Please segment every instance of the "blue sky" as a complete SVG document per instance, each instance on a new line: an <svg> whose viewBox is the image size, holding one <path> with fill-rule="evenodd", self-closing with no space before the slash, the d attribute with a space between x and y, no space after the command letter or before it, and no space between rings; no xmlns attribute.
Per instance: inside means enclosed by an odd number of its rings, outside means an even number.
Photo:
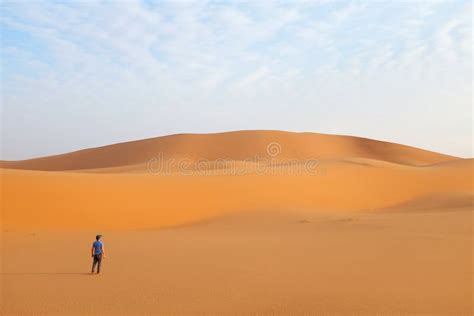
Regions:
<svg viewBox="0 0 474 316"><path fill-rule="evenodd" d="M82 2L2 1L1 6L2 159L21 159L59 153L118 142L176 133L200 133L247 129L272 129L356 135L401 143L465 157L472 157L472 1L404 1L224 2L86 1Z"/></svg>

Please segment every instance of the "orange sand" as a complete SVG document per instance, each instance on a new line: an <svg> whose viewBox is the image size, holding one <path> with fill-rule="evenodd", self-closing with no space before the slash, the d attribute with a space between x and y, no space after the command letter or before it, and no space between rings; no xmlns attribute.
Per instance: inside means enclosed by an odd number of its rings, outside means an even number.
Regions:
<svg viewBox="0 0 474 316"><path fill-rule="evenodd" d="M396 144L346 136L268 131L244 131L206 135L175 135L96 148L55 156L15 162L0 161L2 221L2 312L7 315L38 314L339 314L384 314L469 315L473 312L472 281L472 228L474 159L463 159ZM103 232L110 256L104 261L104 274L95 278L85 274L89 268L88 249L95 232ZM172 166L167 173L150 173L150 160L161 156ZM317 158L317 165L308 172L287 162L296 159L300 167ZM188 164L185 174L171 161L184 161ZM277 146L276 156L268 155L268 144ZM216 159L228 159L223 166Z"/></svg>

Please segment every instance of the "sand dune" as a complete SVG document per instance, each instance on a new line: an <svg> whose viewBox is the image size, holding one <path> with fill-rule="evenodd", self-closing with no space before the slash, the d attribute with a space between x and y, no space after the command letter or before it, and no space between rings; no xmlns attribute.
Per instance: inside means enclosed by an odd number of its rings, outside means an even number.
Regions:
<svg viewBox="0 0 474 316"><path fill-rule="evenodd" d="M2 183L3 227L10 230L31 228L56 229L70 229L99 228L116 229L157 228L184 224L234 212L270 210L326 210L361 211L381 209L436 195L472 195L473 159L461 159L401 145L353 137L316 134L263 131L244 131L206 135L176 135L114 145L54 156L15 162L2 162L3 166L13 169L1 169ZM150 167L149 160L160 156L164 165L156 170ZM186 159L186 168L181 168L178 163L166 165L170 160ZM278 146L276 155L268 151L268 144ZM243 161L256 155L266 159ZM16 169L64 170L55 172ZM220 158L228 158L224 165L215 161ZM202 158L209 159L203 164L198 161Z"/></svg>
<svg viewBox="0 0 474 316"><path fill-rule="evenodd" d="M66 154L21 161L0 161L0 167L5 168L52 171L105 168L143 164L163 153L165 159L185 159L191 161L202 159L213 161L217 159L243 160L257 156L262 157L268 157L267 146L272 143L277 143L281 151L274 159L332 159L353 157L366 158L414 166L432 164L451 160L457 158L441 154L402 145L356 137L308 133L297 133L274 131L240 131L234 132L211 134L183 134L160 137L83 150Z"/></svg>
<svg viewBox="0 0 474 316"><path fill-rule="evenodd" d="M48 229L102 228L117 229L156 228L183 224L233 212L261 210L346 210L356 211L375 210L390 207L423 197L451 193L467 195L472 194L473 160L461 161L462 168L432 166L423 168L401 166L394 164L375 164L371 161L364 164L342 161L320 162L314 175L302 174L249 174L240 176L226 175L184 175L177 173L166 175L140 174L88 174L84 173L2 170L2 184L3 227L10 230L39 228Z"/></svg>
<svg viewBox="0 0 474 316"><path fill-rule="evenodd" d="M119 144L37 159L1 162L2 252L3 315L71 314L115 315L120 314L240 314L417 315L472 315L472 228L474 159L463 159L396 144L346 136L268 131L246 131L204 135L175 135ZM100 280L84 274L89 270L89 239L97 232L105 232L109 255ZM163 153L162 160L169 168L150 168L150 161ZM176 164L171 161L186 161L185 168ZM91 288L98 289L102 295L98 296Z"/></svg>

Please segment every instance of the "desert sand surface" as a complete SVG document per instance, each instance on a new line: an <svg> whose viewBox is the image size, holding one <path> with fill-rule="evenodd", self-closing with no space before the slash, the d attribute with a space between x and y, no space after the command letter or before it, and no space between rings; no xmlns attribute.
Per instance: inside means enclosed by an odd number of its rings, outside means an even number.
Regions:
<svg viewBox="0 0 474 316"><path fill-rule="evenodd" d="M118 144L36 159L0 162L2 221L2 296L1 313L7 315L364 315L473 315L473 159L464 159L397 144L347 136L271 131L242 131L207 135L182 134ZM101 275L90 275L90 246L96 233L103 233L107 254ZM150 164L156 158L170 168L162 169ZM177 161L185 161L185 169Z"/></svg>

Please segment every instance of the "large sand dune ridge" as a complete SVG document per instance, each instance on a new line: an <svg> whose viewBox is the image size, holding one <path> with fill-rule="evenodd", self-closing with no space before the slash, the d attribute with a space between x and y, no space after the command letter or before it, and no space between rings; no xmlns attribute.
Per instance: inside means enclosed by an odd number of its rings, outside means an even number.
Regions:
<svg viewBox="0 0 474 316"><path fill-rule="evenodd" d="M210 134L182 134L166 136L122 143L101 147L82 150L60 155L20 161L0 161L0 167L7 168L51 171L105 168L134 165L144 163L163 154L165 159L186 159L193 161L204 159L211 161L218 159L243 160L250 158L267 157L267 145L277 143L281 150L276 159L334 159L358 157L416 166L431 164L452 160L457 157L445 155L398 144L356 137L311 133L298 133L275 131L240 131L233 132Z"/></svg>
<svg viewBox="0 0 474 316"><path fill-rule="evenodd" d="M183 134L131 142L96 148L55 156L15 162L2 162L2 203L4 228L11 229L41 228L45 229L126 228L156 228L191 223L234 212L276 210L327 210L374 211L437 195L460 197L465 204L466 197L472 194L473 161L435 153L401 145L353 137L305 133L294 133L270 131L244 131L227 133L199 135ZM148 162L161 155L165 161L184 159L191 162L185 171L175 167L166 172L153 172ZM284 159L292 159L300 162L300 168L290 169ZM228 159L228 164L217 168L213 162L217 159ZM303 168L307 159L317 159L311 170ZM241 162L257 155L268 160L259 161ZM205 158L204 169L191 164ZM276 154L269 152L269 145L277 146Z"/></svg>

